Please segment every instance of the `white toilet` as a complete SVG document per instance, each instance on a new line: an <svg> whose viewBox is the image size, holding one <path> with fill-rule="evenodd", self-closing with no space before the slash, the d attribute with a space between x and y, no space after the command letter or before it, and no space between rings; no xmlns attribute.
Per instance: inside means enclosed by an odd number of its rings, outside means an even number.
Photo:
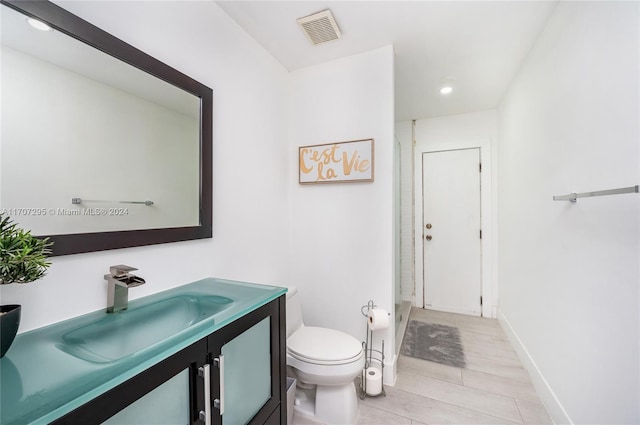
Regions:
<svg viewBox="0 0 640 425"><path fill-rule="evenodd" d="M298 381L294 410L302 415L311 417L318 421L331 425L346 424L356 424L358 417L358 399L354 379L361 374L365 361L362 345L357 339L343 332L325 328L304 326L300 301L296 288L290 287L287 296L287 363L290 374L291 370Z"/></svg>

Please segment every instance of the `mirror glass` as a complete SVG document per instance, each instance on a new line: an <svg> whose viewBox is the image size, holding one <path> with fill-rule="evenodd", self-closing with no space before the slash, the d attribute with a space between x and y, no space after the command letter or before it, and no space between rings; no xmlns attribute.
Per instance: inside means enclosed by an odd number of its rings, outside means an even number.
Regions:
<svg viewBox="0 0 640 425"><path fill-rule="evenodd" d="M197 228L203 225L201 203L203 126L210 123L210 119L201 120L203 98L164 78L153 76L155 69L148 69L146 55L48 2L8 2L0 8L1 29L0 74L0 209L22 227L29 229L37 236L76 235L74 245L81 241L77 236L89 233L92 238L105 233L166 229ZM13 10L27 3L46 3L35 6L73 18L71 28L39 30L29 24L27 15L34 16L34 12ZM198 238L194 233L164 238L157 231L150 240L144 240L138 232L135 240L122 246L100 245L95 248L79 247L63 253L82 252ZM82 41L88 35L110 36L106 48L97 49ZM119 45L135 51L132 59L118 56ZM185 79L189 78L155 60L158 64ZM80 35L72 33L76 27L83 31ZM141 58L140 64L132 63Z"/></svg>

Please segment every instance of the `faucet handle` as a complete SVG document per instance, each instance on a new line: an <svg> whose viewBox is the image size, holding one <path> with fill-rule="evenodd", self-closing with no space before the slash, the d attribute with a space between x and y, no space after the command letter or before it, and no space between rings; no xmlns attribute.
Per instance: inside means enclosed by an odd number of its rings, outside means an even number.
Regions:
<svg viewBox="0 0 640 425"><path fill-rule="evenodd" d="M115 277L123 276L132 271L135 271L139 269L130 266L119 264L121 265L116 265L110 266L110 273Z"/></svg>

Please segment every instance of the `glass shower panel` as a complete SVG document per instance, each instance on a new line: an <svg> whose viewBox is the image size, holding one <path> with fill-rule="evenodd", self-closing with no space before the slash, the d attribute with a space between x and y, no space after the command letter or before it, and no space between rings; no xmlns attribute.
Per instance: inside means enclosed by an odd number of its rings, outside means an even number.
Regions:
<svg viewBox="0 0 640 425"><path fill-rule="evenodd" d="M395 315L394 319L395 329L397 333L402 317L401 306L402 305L401 282L401 153L401 144L396 137L394 145L393 201L394 205L393 209L394 213L394 279L394 285Z"/></svg>

